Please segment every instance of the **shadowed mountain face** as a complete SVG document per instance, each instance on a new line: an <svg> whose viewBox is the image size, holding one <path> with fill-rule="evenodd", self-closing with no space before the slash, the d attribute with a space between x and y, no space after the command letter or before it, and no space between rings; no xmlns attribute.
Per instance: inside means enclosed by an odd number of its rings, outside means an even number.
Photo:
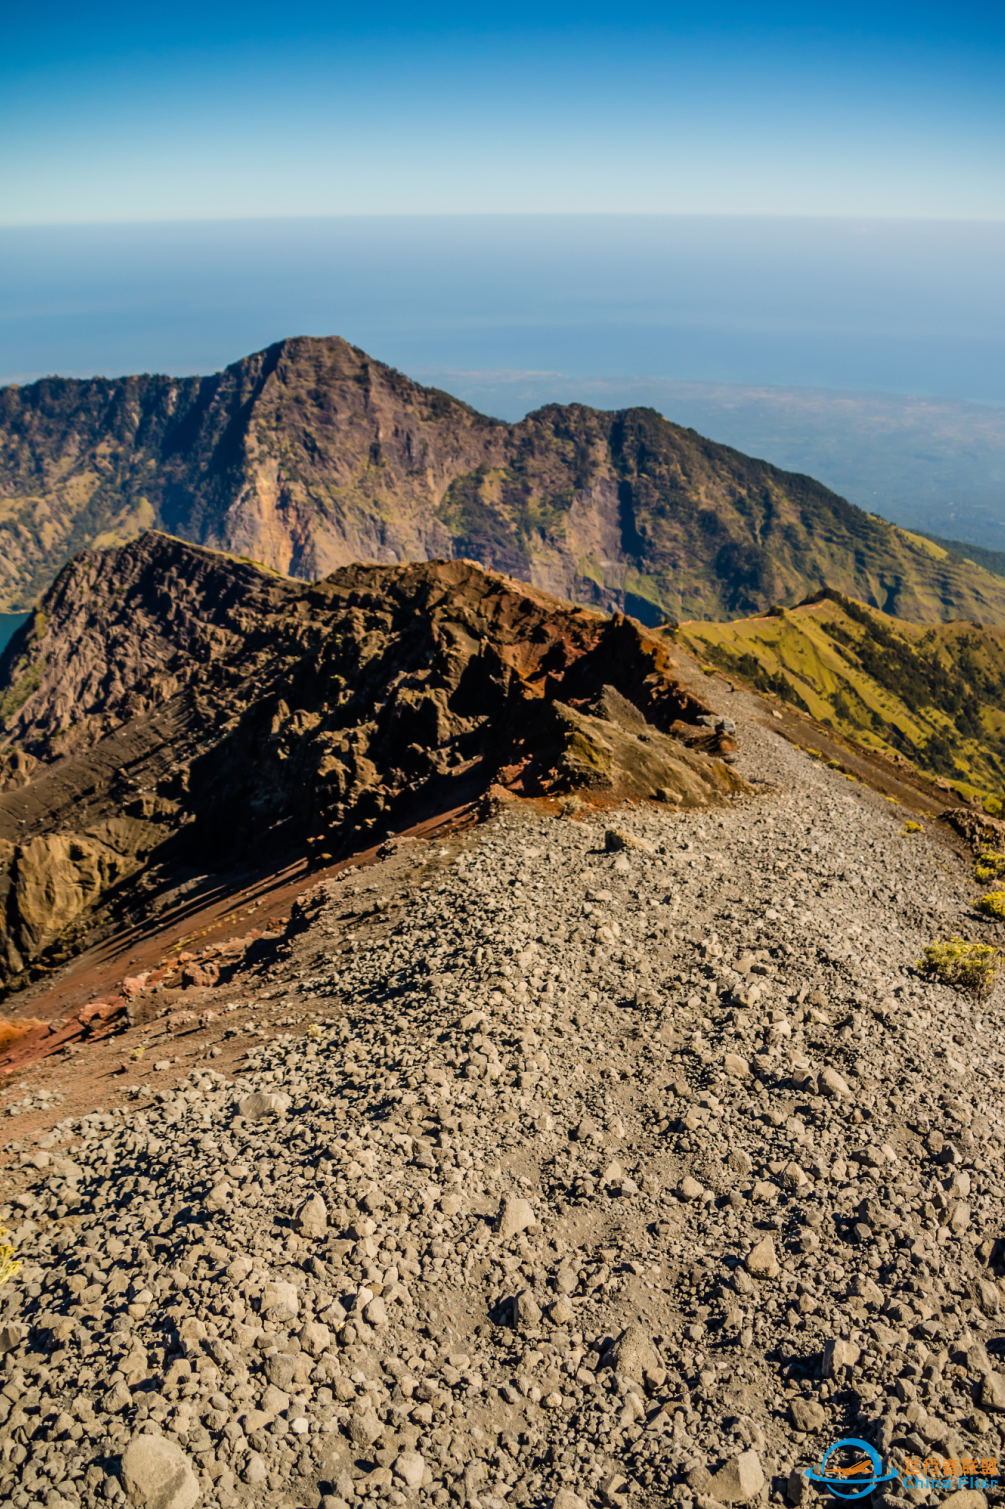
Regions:
<svg viewBox="0 0 1005 1509"><path fill-rule="evenodd" d="M54 379L0 391L0 610L26 609L75 550L122 543L152 525L309 581L359 559L384 563L466 557L566 598L630 613L651 625L666 617L716 619L761 611L775 601L797 600L825 584L898 616L923 623L958 618L1005 623L1005 583L979 567L859 510L808 477L782 471L670 423L650 408L607 413L577 405L545 407L513 426L487 418L444 392L421 387L339 339L298 338L280 343L209 378Z"/></svg>
<svg viewBox="0 0 1005 1509"><path fill-rule="evenodd" d="M679 684L663 641L626 618L574 607L464 561L347 567L310 586L151 531L134 543L104 553L84 552L66 567L0 661L0 984L37 965L58 963L99 936L113 919L147 914L189 876L269 869L306 854L342 855L364 849L389 833L503 792L587 805L630 797L683 807L723 805L749 787L715 754L726 752L698 721L710 711Z"/></svg>

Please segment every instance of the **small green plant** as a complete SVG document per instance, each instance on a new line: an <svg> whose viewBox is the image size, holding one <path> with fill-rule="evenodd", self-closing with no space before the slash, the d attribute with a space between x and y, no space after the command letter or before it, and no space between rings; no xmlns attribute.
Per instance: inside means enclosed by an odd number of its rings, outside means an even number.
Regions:
<svg viewBox="0 0 1005 1509"><path fill-rule="evenodd" d="M318 1023L311 1023L306 1030L306 1037L310 1040L315 1041L320 1040L323 1036L323 1029Z"/></svg>
<svg viewBox="0 0 1005 1509"><path fill-rule="evenodd" d="M925 947L924 958L918 961L918 967L945 984L973 990L980 996L988 995L993 988L1001 968L1002 956L1001 950L991 945L970 942L961 938L954 937L947 941L934 941Z"/></svg>
<svg viewBox="0 0 1005 1509"><path fill-rule="evenodd" d="M0 1284L6 1283L20 1271L22 1264L14 1255L15 1250L5 1227L0 1223Z"/></svg>
<svg viewBox="0 0 1005 1509"><path fill-rule="evenodd" d="M44 656L41 660L31 665L27 669L10 688L0 704L0 720L7 721L11 720L41 683L46 663Z"/></svg>
<svg viewBox="0 0 1005 1509"><path fill-rule="evenodd" d="M1005 890L998 890L985 895L976 902L977 909L985 915L996 920L1005 920Z"/></svg>
<svg viewBox="0 0 1005 1509"><path fill-rule="evenodd" d="M981 883L996 880L1005 876L1005 854L995 851L988 850L979 853L975 862L975 880Z"/></svg>
<svg viewBox="0 0 1005 1509"><path fill-rule="evenodd" d="M909 819L905 824L903 831L905 835L922 832L923 826Z"/></svg>

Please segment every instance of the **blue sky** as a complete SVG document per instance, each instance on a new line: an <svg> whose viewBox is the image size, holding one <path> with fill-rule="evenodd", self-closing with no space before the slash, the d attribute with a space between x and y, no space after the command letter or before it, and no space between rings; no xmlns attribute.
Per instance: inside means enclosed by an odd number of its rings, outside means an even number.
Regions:
<svg viewBox="0 0 1005 1509"><path fill-rule="evenodd" d="M7 225L347 214L561 212L811 215L1005 220L1005 5L730 4L710 6L561 4L340 6L308 3L45 4L6 13L0 67L0 222Z"/></svg>

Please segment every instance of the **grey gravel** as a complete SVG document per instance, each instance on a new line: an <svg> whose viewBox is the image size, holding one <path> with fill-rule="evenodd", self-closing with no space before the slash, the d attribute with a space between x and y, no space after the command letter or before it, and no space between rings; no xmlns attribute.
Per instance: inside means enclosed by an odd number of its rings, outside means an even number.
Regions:
<svg viewBox="0 0 1005 1509"><path fill-rule="evenodd" d="M986 1460L1005 1448L1001 998L980 1002L918 977L922 944L967 926L968 882L963 863L929 835L903 836L903 813L783 743L739 693L728 707L741 739L740 769L769 785L733 810L670 814L642 807L575 821L516 804L452 847L435 883L394 896L364 921L346 914L347 882L322 881L267 983L306 1002L321 1027L253 1045L236 1080L202 1067L178 1089L132 1093L119 1108L60 1125L47 1162L24 1152L21 1193L4 1211L25 1267L0 1293L0 1498L19 1509L148 1502L129 1464L157 1457L186 1464L164 1509L188 1509L189 1471L201 1505L336 1508L366 1501L485 1508L809 1500L800 1472L842 1433L873 1440L894 1466L931 1451ZM261 990L250 972L228 990Z"/></svg>

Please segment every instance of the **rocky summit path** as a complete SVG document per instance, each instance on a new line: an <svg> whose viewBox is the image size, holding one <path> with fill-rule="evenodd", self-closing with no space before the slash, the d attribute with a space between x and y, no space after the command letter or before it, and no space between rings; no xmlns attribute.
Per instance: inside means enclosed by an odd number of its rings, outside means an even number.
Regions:
<svg viewBox="0 0 1005 1509"><path fill-rule="evenodd" d="M921 979L914 967L927 940L974 928L966 863L930 834L904 834L904 812L784 743L741 692L728 700L742 740L738 770L770 786L724 811L669 814L650 806L558 817L520 801L443 850L437 870L404 861L325 882L295 911L280 956L227 982L225 999L251 1023L274 999L297 1004L296 1031L256 1039L233 1074L206 1060L175 1088L123 1090L119 1107L62 1123L21 1152L5 1215L24 1268L0 1290L0 1500L19 1509L135 1504L160 1509L434 1504L435 1509L808 1503L815 1491L801 1475L841 1435L875 1442L889 1472L931 1456L989 1475L1005 1448L1001 997L983 1002ZM887 1508L930 1497L893 1481L880 1492Z"/></svg>

